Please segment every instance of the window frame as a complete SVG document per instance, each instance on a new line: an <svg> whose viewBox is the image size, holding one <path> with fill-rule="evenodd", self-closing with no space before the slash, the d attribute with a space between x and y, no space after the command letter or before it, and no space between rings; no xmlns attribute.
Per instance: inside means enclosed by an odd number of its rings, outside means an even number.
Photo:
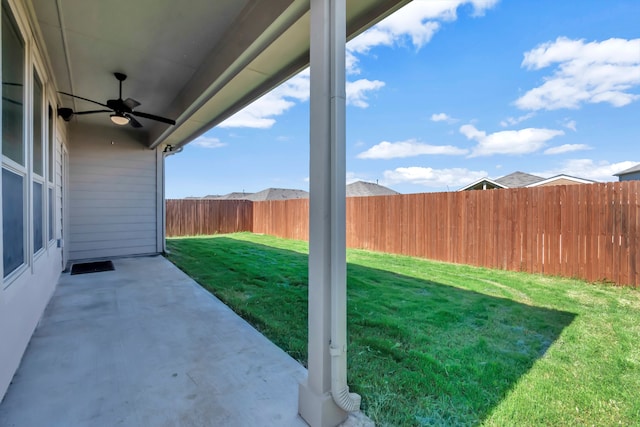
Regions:
<svg viewBox="0 0 640 427"><path fill-rule="evenodd" d="M46 128L46 141L47 145L46 152L46 169L47 183L46 187L47 219L46 223L47 225L47 250L55 243L56 237L55 221L56 181L56 172L55 168L56 164L56 114L53 105L55 105L47 95L45 91L45 108L47 113Z"/></svg>
<svg viewBox="0 0 640 427"><path fill-rule="evenodd" d="M23 165L6 156L0 151L0 168L5 169L22 177L23 183L23 263L7 274L4 271L4 244L1 249L3 262L0 266L2 288L5 289L27 270L31 264L31 217L30 213L31 201L31 191L30 187L31 177L30 152L29 148L30 142L30 114L28 108L31 104L29 98L31 94L29 89L31 68L30 40L25 28L24 21L10 0L2 0L0 6L2 14L7 13L11 24L22 42L23 52L23 78L24 84L23 88L22 125L23 129L22 138L22 153L24 161ZM0 134L0 148L2 145L2 139ZM3 212L0 208L0 217ZM2 185L0 173L0 186Z"/></svg>
<svg viewBox="0 0 640 427"><path fill-rule="evenodd" d="M4 267L4 256L7 252L4 247L4 242L0 242L0 257L3 261L0 265L0 291L5 290L20 277L28 272L35 274L35 264L42 257L54 256L60 229L56 227L58 200L56 155L58 151L57 129L56 93L48 68L32 32L27 10L22 7L21 2L14 0L0 0L0 6L4 21L11 26L11 31L19 38L22 63L22 105L20 109L16 108L22 116L21 127L21 159L17 152L7 151L7 157L2 152L3 141L0 133L0 170L16 174L22 181L22 263L5 275ZM41 151L37 157L42 162L37 174L34 170L34 155L37 144L35 139L39 132ZM36 201L41 205L41 211L35 212L36 204L35 186L42 190L41 199ZM36 242L36 229L41 229L42 242ZM3 223L3 213L2 198L0 198L0 223ZM40 84L40 90L36 94L36 78ZM8 157L9 155L18 158L24 165ZM13 42L12 37L8 33L7 43ZM36 124L36 117L39 112L40 122ZM2 174L0 174L0 189L2 186ZM11 214L11 209L7 206L7 212ZM0 115L0 127L3 122ZM11 64L11 57L6 58ZM38 219L38 226L33 222ZM1 30L4 23L0 23Z"/></svg>
<svg viewBox="0 0 640 427"><path fill-rule="evenodd" d="M32 54L30 72L31 79L29 83L30 90L29 99L32 104L28 110L31 113L29 119L30 126L29 143L29 151L31 163L29 170L31 178L30 183L30 222L31 228L29 234L32 245L31 249L34 259L44 252L48 242L47 235L47 223L46 218L48 213L46 209L48 204L46 195L48 188L46 180L46 157L45 148L46 144L45 111L45 85L40 66L36 58ZM36 128L35 117L36 109L39 105L40 123L40 164L42 175L37 174L34 169L36 157L35 148L36 148L35 133ZM41 187L40 212L40 219L41 241L37 243L41 246L36 249L37 245L35 240L36 236L35 187L36 182ZM40 99L36 101L35 96L36 76L39 80L40 86Z"/></svg>

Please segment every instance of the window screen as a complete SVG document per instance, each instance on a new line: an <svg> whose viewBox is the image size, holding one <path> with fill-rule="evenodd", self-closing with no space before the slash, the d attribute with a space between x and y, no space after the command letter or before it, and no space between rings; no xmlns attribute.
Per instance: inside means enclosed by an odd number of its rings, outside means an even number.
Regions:
<svg viewBox="0 0 640 427"><path fill-rule="evenodd" d="M19 33L6 3L3 0L2 7L2 154L21 165L25 165L24 150L23 126L24 114L23 110L24 102L24 43Z"/></svg>
<svg viewBox="0 0 640 427"><path fill-rule="evenodd" d="M43 246L44 229L43 231L43 185L37 182L33 182L33 233L34 253L41 249Z"/></svg>
<svg viewBox="0 0 640 427"><path fill-rule="evenodd" d="M43 151L43 136L42 127L43 123L42 110L42 97L43 95L42 84L36 72L34 70L33 77L34 81L33 94L33 172L40 176L44 176Z"/></svg>
<svg viewBox="0 0 640 427"><path fill-rule="evenodd" d="M49 219L48 226L48 239L49 241L53 239L54 237L54 214L53 216L54 210L53 208L54 204L53 196L54 198L53 189L49 187L48 192L48 215Z"/></svg>
<svg viewBox="0 0 640 427"><path fill-rule="evenodd" d="M47 125L48 133L48 179L50 183L53 183L54 171L54 141L53 126L54 128L53 111L51 105L48 105L48 127Z"/></svg>
<svg viewBox="0 0 640 427"><path fill-rule="evenodd" d="M8 276L12 272L24 263L24 178L3 168L2 173L2 191L3 233L3 255L4 277Z"/></svg>

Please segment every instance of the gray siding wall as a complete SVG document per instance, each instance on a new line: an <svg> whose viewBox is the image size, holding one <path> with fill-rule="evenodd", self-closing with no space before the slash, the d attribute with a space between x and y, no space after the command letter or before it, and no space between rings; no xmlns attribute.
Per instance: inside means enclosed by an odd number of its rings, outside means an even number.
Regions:
<svg viewBox="0 0 640 427"><path fill-rule="evenodd" d="M640 171L638 172L636 172L623 175L619 176L619 181L625 181L636 180L640 180Z"/></svg>
<svg viewBox="0 0 640 427"><path fill-rule="evenodd" d="M136 132L110 125L98 129L77 124L70 129L69 160L69 256L70 260L159 253L157 243L157 215L158 173L157 154L136 139Z"/></svg>

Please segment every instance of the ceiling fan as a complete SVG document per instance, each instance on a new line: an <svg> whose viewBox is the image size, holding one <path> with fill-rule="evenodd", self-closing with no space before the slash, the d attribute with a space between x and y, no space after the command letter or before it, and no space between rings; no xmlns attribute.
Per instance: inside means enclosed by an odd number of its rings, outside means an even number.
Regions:
<svg viewBox="0 0 640 427"><path fill-rule="evenodd" d="M174 120L155 115L133 110L141 104L132 98L122 99L122 83L127 77L125 74L117 72L113 74L119 82L119 98L107 100L106 104L65 92L58 92L64 95L90 102L109 109L104 109L84 111L74 111L70 108L57 108L58 115L66 121L70 121L74 115L82 115L100 113L111 113L110 118L112 122L118 125L125 125L129 124L135 128L141 128L142 124L134 117L139 117L157 121L171 125L176 125Z"/></svg>

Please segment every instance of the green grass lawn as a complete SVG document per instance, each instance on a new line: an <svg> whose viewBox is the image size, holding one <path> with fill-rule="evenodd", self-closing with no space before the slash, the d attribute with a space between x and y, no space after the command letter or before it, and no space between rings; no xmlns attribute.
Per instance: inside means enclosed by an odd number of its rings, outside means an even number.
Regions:
<svg viewBox="0 0 640 427"><path fill-rule="evenodd" d="M363 395L362 410L380 426L476 425L503 426L640 425L640 291L590 284L581 281L455 265L402 256L355 250L348 250L348 281L349 383L351 390ZM236 311L279 346L306 366L307 326L307 243L243 233L210 237L168 239L169 259Z"/></svg>

